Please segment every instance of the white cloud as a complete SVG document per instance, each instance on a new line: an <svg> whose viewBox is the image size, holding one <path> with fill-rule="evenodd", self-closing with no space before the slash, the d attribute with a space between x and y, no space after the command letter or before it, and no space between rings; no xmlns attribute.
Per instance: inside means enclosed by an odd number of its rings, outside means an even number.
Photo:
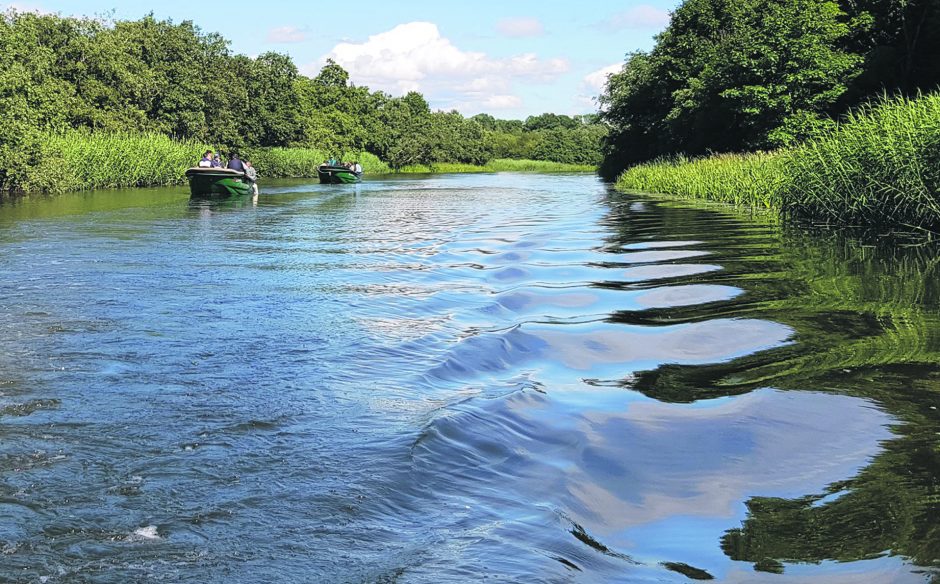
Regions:
<svg viewBox="0 0 940 584"><path fill-rule="evenodd" d="M545 32L541 21L536 18L518 17L516 18L506 18L499 21L496 26L498 32L504 36L517 38L522 37L528 37L541 36Z"/></svg>
<svg viewBox="0 0 940 584"><path fill-rule="evenodd" d="M603 91L606 86L609 76L612 74L620 72L623 66L622 62L610 65L594 71L590 73L583 78L583 84L584 88L598 92Z"/></svg>
<svg viewBox="0 0 940 584"><path fill-rule="evenodd" d="M607 82L610 75L621 71L623 64L622 62L606 66L589 73L582 78L579 94L574 99L574 105L583 111L587 108L597 111L599 105L597 101L597 97L606 87Z"/></svg>
<svg viewBox="0 0 940 584"><path fill-rule="evenodd" d="M398 94L413 90L423 92L434 107L445 109L457 108L468 113L475 113L481 109L519 107L522 100L513 94L514 85L520 82L550 82L570 70L567 59L543 59L531 52L504 58L494 58L482 52L462 50L441 34L437 26L429 22L410 22L372 36L360 43L344 42L338 44L318 62L302 68L307 75L315 75L327 58L331 58L350 72L351 79L358 84Z"/></svg>
<svg viewBox="0 0 940 584"><path fill-rule="evenodd" d="M669 24L671 16L668 11L650 5L642 4L633 7L625 11L614 14L606 21L601 23L601 27L610 30L637 29L660 29L664 28Z"/></svg>
<svg viewBox="0 0 940 584"><path fill-rule="evenodd" d="M486 108L493 109L518 109L524 104L520 97L513 95L493 95L486 98L482 103Z"/></svg>
<svg viewBox="0 0 940 584"><path fill-rule="evenodd" d="M306 31L293 26L284 26L270 29L267 34L266 39L267 43L295 43L304 41L306 38Z"/></svg>

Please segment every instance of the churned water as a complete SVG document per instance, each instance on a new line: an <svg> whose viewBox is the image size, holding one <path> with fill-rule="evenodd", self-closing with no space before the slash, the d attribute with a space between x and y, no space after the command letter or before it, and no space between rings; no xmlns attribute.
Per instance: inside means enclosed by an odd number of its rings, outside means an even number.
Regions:
<svg viewBox="0 0 940 584"><path fill-rule="evenodd" d="M932 246L875 245L838 234L783 230L765 222L610 191L593 177L500 174L375 180L358 186L327 187L298 181L268 185L256 202L191 203L184 188L109 192L12 201L0 206L0 580L18 582L679 582L709 578L727 582L930 582L940 556L940 388L937 256Z"/></svg>

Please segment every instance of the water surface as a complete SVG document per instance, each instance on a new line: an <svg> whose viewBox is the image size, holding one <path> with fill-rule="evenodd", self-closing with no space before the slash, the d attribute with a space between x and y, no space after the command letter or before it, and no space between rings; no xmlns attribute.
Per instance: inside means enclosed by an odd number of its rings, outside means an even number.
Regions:
<svg viewBox="0 0 940 584"><path fill-rule="evenodd" d="M726 582L929 582L940 559L940 388L937 257L932 246L877 245L845 235L781 229L762 221L612 192L592 177L499 174L378 179L356 186L322 186L299 180L268 184L256 202L194 203L182 188L108 192L19 200L0 205L0 580L30 582L461 582L680 582L711 578Z"/></svg>

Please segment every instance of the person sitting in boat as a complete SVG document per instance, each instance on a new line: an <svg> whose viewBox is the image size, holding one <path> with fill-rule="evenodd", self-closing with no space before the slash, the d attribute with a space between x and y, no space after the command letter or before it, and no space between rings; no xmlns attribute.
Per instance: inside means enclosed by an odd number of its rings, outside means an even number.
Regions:
<svg viewBox="0 0 940 584"><path fill-rule="evenodd" d="M213 153L212 150L207 150L198 164L198 167L203 168L210 168L212 165L212 157Z"/></svg>
<svg viewBox="0 0 940 584"><path fill-rule="evenodd" d="M363 172L362 166L360 165L358 161L356 161L352 163L352 171L358 174Z"/></svg>
<svg viewBox="0 0 940 584"><path fill-rule="evenodd" d="M245 167L243 163L239 158L238 153L233 153L228 163L227 168L241 172L245 173Z"/></svg>
<svg viewBox="0 0 940 584"><path fill-rule="evenodd" d="M336 166L338 162L334 157L330 157L330 158L327 163L330 166Z"/></svg>
<svg viewBox="0 0 940 584"><path fill-rule="evenodd" d="M244 163L245 169L245 174L247 178L251 183L254 196L258 194L259 190L257 183L257 173L251 162L246 160Z"/></svg>
<svg viewBox="0 0 940 584"><path fill-rule="evenodd" d="M213 158L210 166L213 168L222 168L222 165L220 157L217 153Z"/></svg>

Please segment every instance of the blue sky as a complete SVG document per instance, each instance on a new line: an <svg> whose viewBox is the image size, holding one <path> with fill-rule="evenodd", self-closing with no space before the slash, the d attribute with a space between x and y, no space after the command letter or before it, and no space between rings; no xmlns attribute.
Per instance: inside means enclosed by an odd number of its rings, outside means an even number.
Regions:
<svg viewBox="0 0 940 584"><path fill-rule="evenodd" d="M350 71L353 82L398 95L412 88L423 92L434 109L457 109L467 115L485 112L506 118L519 118L547 111L571 114L595 111L591 98L597 94L607 72L618 65L629 51L650 49L654 35L663 29L677 0L549 2L535 0L456 2L358 0L354 2L235 1L197 2L181 0L165 0L157 5L119 0L24 0L0 3L2 7L92 16L111 15L120 19L136 19L152 11L157 17L193 21L205 31L218 32L231 41L233 51L253 56L271 50L290 54L303 73L314 75L327 57L332 57ZM345 19L337 17L340 12L348 13Z"/></svg>

